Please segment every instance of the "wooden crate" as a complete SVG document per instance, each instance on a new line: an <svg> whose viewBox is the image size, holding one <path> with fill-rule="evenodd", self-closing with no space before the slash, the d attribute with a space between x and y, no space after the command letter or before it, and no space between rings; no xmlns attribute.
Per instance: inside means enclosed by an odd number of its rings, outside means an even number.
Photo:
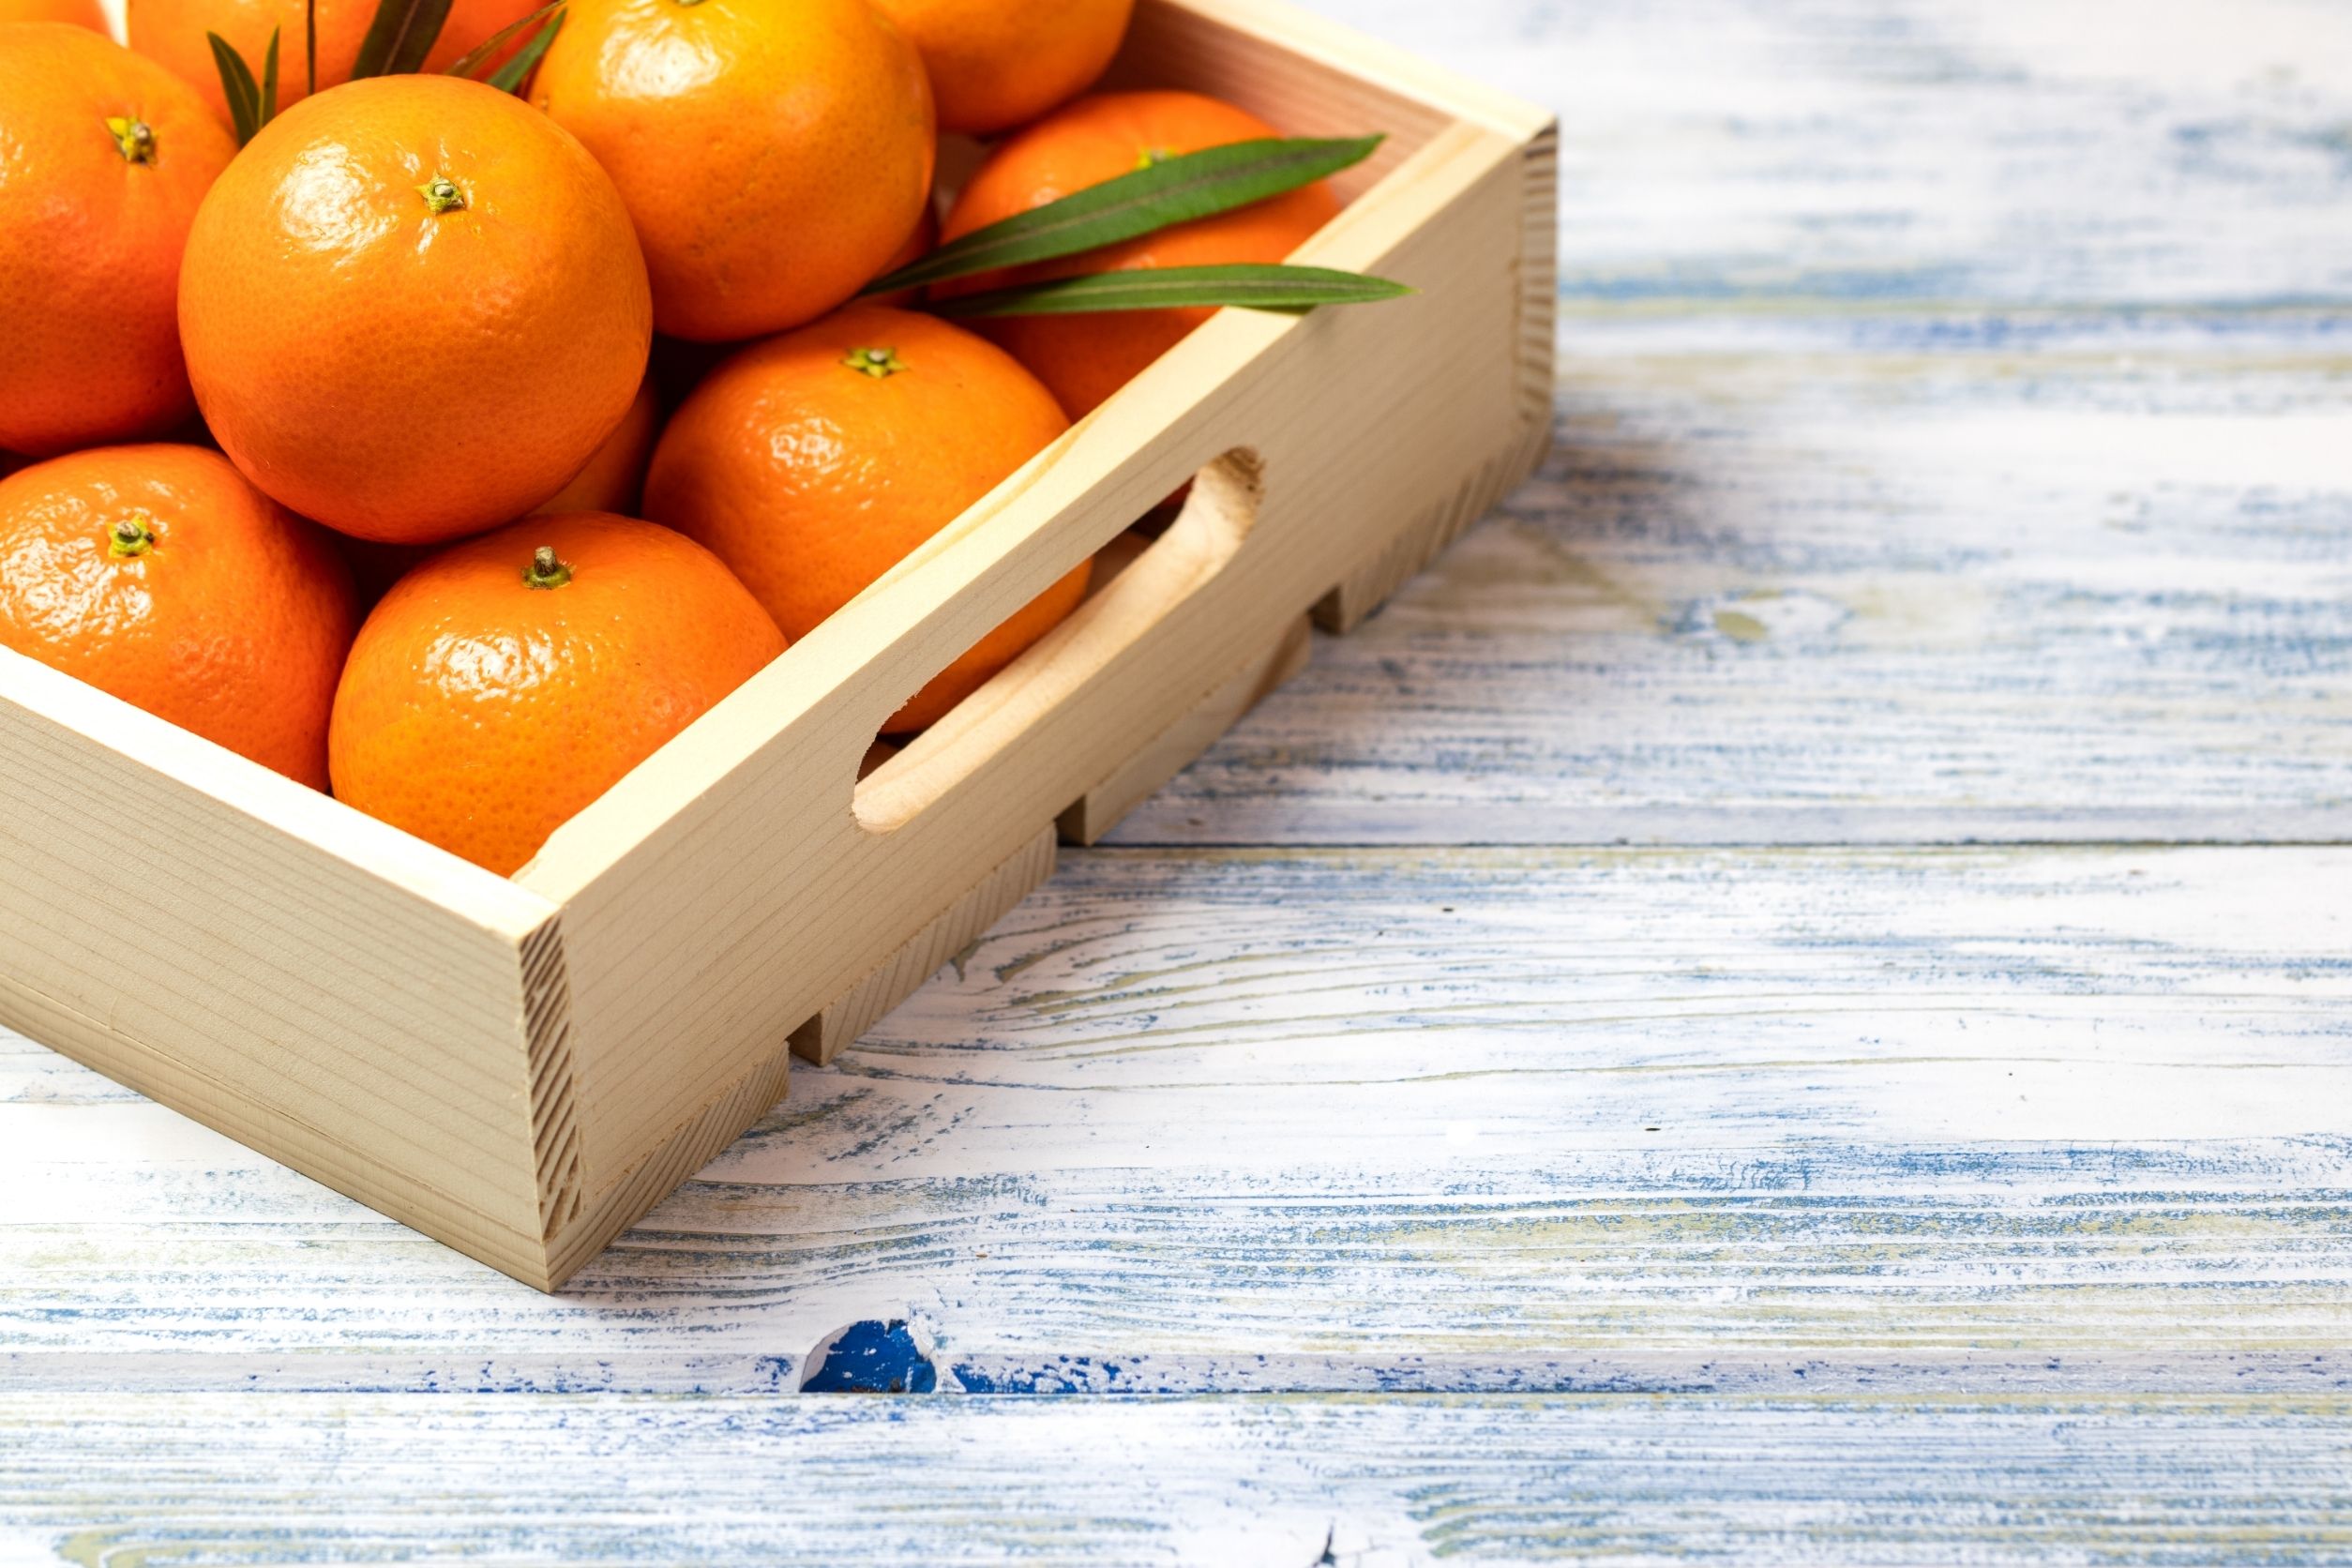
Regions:
<svg viewBox="0 0 2352 1568"><path fill-rule="evenodd" d="M1412 298L1299 317L1227 310L564 827L512 880L493 876L44 667L0 649L0 1020L523 1281L551 1289L784 1094L792 1050L821 1060L860 1033L1051 871L1057 835L1091 842L1304 660L1308 617L1344 632L1532 467L1547 441L1552 359L1554 131L1546 115L1269 0L1144 0L1115 83L1194 87L1242 102L1293 135L1390 134L1377 158L1338 180L1350 204L1299 259L1405 279ZM1078 612L934 728L875 765L867 757L880 722L941 667L1085 556L1111 570ZM1197 481L1177 520L1148 545L1126 529L1190 477Z"/></svg>

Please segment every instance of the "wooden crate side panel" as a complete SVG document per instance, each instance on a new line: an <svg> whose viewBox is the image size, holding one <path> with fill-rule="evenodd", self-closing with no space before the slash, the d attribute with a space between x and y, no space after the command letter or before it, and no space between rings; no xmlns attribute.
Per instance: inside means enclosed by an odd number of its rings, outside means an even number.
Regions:
<svg viewBox="0 0 2352 1568"><path fill-rule="evenodd" d="M460 863L408 869L366 861L402 837L52 670L0 653L0 1018L275 1157L511 1272L538 1236L524 1066L520 943L545 902Z"/></svg>
<svg viewBox="0 0 2352 1568"><path fill-rule="evenodd" d="M1312 653L1312 623L1304 615L1293 623L1278 643L1253 656L1160 734L1141 747L1061 814L1058 836L1066 842L1093 845L1128 813L1192 762L1264 698L1304 668Z"/></svg>
<svg viewBox="0 0 2352 1568"><path fill-rule="evenodd" d="M1316 624L1334 633L1348 633L1408 580L1426 566L1465 528L1489 510L1540 465L1552 442L1552 392L1556 373L1558 128L1551 124L1529 145L1523 158L1516 359L1518 440L1465 477L1455 493L1429 508L1377 553L1367 558L1316 608Z"/></svg>
<svg viewBox="0 0 2352 1568"><path fill-rule="evenodd" d="M1291 135L1356 135L1382 129L1398 138L1423 138L1449 122L1469 122L1517 142L1536 136L1550 117L1546 111L1281 0L1141 0L1108 83L1114 85L1167 85L1202 91L1235 101ZM1366 124L1365 111L1376 109L1383 117Z"/></svg>
<svg viewBox="0 0 2352 1568"><path fill-rule="evenodd" d="M1437 137L1310 247L1317 259L1400 276L1422 292L1389 305L1285 321L1234 311L1218 319L556 835L522 881L565 906L590 1193L615 1180L686 1112L712 1100L1084 793L1153 741L1230 671L1235 647L1274 646L1297 617L1522 439L1518 348L1524 149L1484 131L1458 127ZM878 722L940 666L1199 468L1237 447L1256 454L1267 477L1264 508L1224 568L1195 577L1171 565L1175 602L1072 685L1070 659L1153 565L1149 556L973 701L982 721L958 713L876 772L866 789L897 791L927 770L951 770L954 787L891 832L860 825L851 783ZM990 711L1022 714L1018 741L972 758L957 736L996 728Z"/></svg>
<svg viewBox="0 0 2352 1568"><path fill-rule="evenodd" d="M793 1033L790 1044L794 1054L822 1067L877 1024L943 965L980 936L1053 873L1058 837L1048 829L1001 864L859 982Z"/></svg>

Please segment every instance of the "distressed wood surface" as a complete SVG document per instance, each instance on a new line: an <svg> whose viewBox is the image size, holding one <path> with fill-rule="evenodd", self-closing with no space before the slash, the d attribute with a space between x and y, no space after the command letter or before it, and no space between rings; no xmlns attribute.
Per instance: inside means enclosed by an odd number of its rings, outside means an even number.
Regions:
<svg viewBox="0 0 2352 1568"><path fill-rule="evenodd" d="M1543 475L1348 640L1317 637L1310 666L1095 850L1065 850L1056 877L553 1298L544 1300L28 1043L0 1036L0 1558L11 1561L1145 1561L2335 1562L2352 1546L2352 12L2324 0L1961 0L1320 2L1320 7L1562 113L1561 446ZM902 1320L944 1393L857 1399L795 1392L848 1325Z"/></svg>
<svg viewBox="0 0 2352 1568"><path fill-rule="evenodd" d="M2084 1547L2134 1527L2167 1530L2151 1561L2289 1564L2343 1561L2352 1529L2342 1488L2345 1398L1676 1399L1447 1395L1394 1400L1230 1396L1181 1401L440 1396L403 1400L249 1395L153 1397L133 1420L0 1398L0 1417L33 1438L0 1457L0 1496L15 1505L0 1541L83 1563L443 1560L456 1553L505 1561L1061 1563L1189 1562L1229 1568L1393 1568L1425 1560L1851 1561L1907 1565L2107 1560ZM223 1430L253 1434L234 1480L213 1485ZM109 1512L127 1492L151 1500L131 1517Z"/></svg>

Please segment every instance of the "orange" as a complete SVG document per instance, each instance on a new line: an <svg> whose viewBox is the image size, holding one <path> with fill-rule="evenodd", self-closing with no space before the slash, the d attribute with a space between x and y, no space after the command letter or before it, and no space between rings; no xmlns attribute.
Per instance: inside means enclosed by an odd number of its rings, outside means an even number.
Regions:
<svg viewBox="0 0 2352 1568"><path fill-rule="evenodd" d="M128 0L128 37L131 47L162 64L196 88L224 124L230 116L206 34L217 33L238 52L259 83L273 30L279 29L280 56L278 105L281 110L306 96L306 0ZM499 31L529 15L543 0L454 0L445 25L422 69L438 75ZM317 0L318 83L322 90L347 82L380 0ZM501 51L501 62L520 44Z"/></svg>
<svg viewBox="0 0 2352 1568"><path fill-rule="evenodd" d="M1271 126L1243 109L1197 94L1170 90L1096 95L1078 101L1010 139L994 151L960 193L942 227L947 241L1133 170L1158 158L1279 134ZM942 296L1018 282L1118 270L1283 261L1340 210L1327 184L1318 182L1259 203L1075 256L1003 274L958 280L937 291ZM1189 308L1079 315L997 318L975 324L991 339L1007 348L1048 384L1074 418L1089 413L1214 312Z"/></svg>
<svg viewBox="0 0 2352 1568"><path fill-rule="evenodd" d="M865 0L572 0L567 23L538 67L533 100L580 138L612 174L628 204L652 272L656 324L663 334L702 341L740 340L807 322L847 299L879 272L914 227L930 188L935 144L930 92L913 46Z"/></svg>
<svg viewBox="0 0 2352 1568"><path fill-rule="evenodd" d="M165 70L86 28L56 23L0 23L0 447L38 455L166 431L188 416L193 406L176 329L173 292L189 227L209 187L237 150L190 90Z"/></svg>
<svg viewBox="0 0 2352 1568"><path fill-rule="evenodd" d="M180 284L180 327L199 403L221 448L264 490L306 515L357 536L411 544L450 538L513 520L555 494L587 463L627 412L646 369L651 321L645 270L618 192L577 141L516 98L482 84L445 76L396 76L357 82L296 104L260 133L212 189L191 232Z"/></svg>
<svg viewBox="0 0 2352 1568"><path fill-rule="evenodd" d="M328 711L357 617L348 573L324 534L257 491L219 455L201 447L157 445L94 449L36 464L0 481L0 642L311 787L325 788Z"/></svg>
<svg viewBox="0 0 2352 1568"><path fill-rule="evenodd" d="M0 0L0 23L43 21L68 23L88 28L112 38L112 29L98 0Z"/></svg>
<svg viewBox="0 0 2352 1568"><path fill-rule="evenodd" d="M671 531L628 518L593 513L535 518L444 550L410 571L370 613L355 640L334 705L329 751L336 794L349 804L502 875L520 868L555 829L784 650L785 640L760 605L709 551Z"/></svg>
<svg viewBox="0 0 2352 1568"><path fill-rule="evenodd" d="M646 514L709 545L743 580L792 638L804 636L1064 431L1068 422L1045 387L988 342L931 316L862 305L747 349L714 372L674 415L657 448L646 484ZM1086 590L1089 567L1082 563L934 678L884 728L895 733L933 722L1073 610Z"/></svg>
<svg viewBox="0 0 2352 1568"><path fill-rule="evenodd" d="M654 383L649 373L623 418L590 460L557 494L536 508L543 513L598 511L633 515L637 512L646 466L661 425Z"/></svg>
<svg viewBox="0 0 2352 1568"><path fill-rule="evenodd" d="M934 92L941 130L987 136L1029 122L1090 87L1109 64L1124 37L1134 0L873 0L909 35L920 52Z"/></svg>

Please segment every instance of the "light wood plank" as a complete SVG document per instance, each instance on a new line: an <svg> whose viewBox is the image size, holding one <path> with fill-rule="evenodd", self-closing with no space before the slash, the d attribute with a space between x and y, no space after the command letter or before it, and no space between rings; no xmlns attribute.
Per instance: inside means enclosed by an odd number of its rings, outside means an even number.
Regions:
<svg viewBox="0 0 2352 1568"><path fill-rule="evenodd" d="M2018 323L1984 316L1570 322L1557 448L1542 475L1349 639L1319 647L1314 664L1111 836L1119 843L1967 841L1987 839L2343 840L2352 833L2352 362L2319 314L2134 325L2090 314Z"/></svg>
<svg viewBox="0 0 2352 1568"><path fill-rule="evenodd" d="M1863 1396L1668 1401L1626 1396L1014 1401L941 1396L678 1399L442 1395L398 1396L155 1396L135 1410L0 1397L0 1545L23 1560L85 1562L459 1560L720 1563L1210 1563L1245 1568L1393 1568L1444 1560L1857 1564L2158 1560L2179 1564L2329 1562L2352 1547L2352 1496L2343 1468L2352 1401L2331 1395L1924 1400ZM525 1455L534 1485L513 1485Z"/></svg>
<svg viewBox="0 0 2352 1568"><path fill-rule="evenodd" d="M790 1099L550 1301L539 1300L29 1047L0 1055L0 1308L12 1379L62 1387L768 1389L845 1322L913 1315L970 1387L1138 1391L1619 1388L1801 1392L1823 1384L1952 1391L2335 1387L2352 1350L2352 1165L2337 1108L2352 1101L2352 850L1065 852L1063 871L830 1070L800 1072Z"/></svg>

